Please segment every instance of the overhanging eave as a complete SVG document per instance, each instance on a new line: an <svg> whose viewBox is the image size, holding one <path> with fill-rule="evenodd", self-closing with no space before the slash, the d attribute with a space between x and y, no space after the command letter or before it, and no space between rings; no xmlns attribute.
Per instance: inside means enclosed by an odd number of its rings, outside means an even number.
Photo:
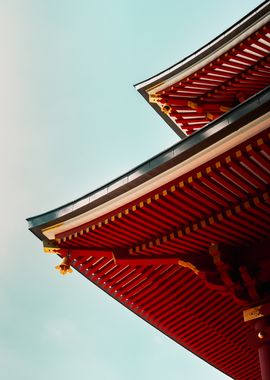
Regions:
<svg viewBox="0 0 270 380"><path fill-rule="evenodd" d="M247 124L259 118L269 111L270 101L270 88L267 88L233 109L233 110L227 113L192 135L188 137L133 169L120 177L100 188L78 199L63 206L40 215L28 218L29 229L43 241L45 237L42 230L63 222L94 209L107 202L113 202L114 199L136 188L179 164L184 162L195 155L218 143L222 142L226 138L232 135ZM256 133L256 129L254 129L254 134Z"/></svg>

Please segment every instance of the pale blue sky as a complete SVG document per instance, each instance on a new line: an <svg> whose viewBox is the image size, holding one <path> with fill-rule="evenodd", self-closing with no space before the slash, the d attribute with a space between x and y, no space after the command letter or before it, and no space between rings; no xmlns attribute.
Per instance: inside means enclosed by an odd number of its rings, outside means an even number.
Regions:
<svg viewBox="0 0 270 380"><path fill-rule="evenodd" d="M103 380L182 380L224 380L228 378L191 354L124 308L77 273L62 278L54 268L58 261L57 257L43 254L41 243L27 229L25 218L54 208L85 194L119 175L176 142L178 138L135 90L132 85L170 66L197 49L231 25L261 2L253 0L185 0L157 1L127 0L101 1L65 0L0 0L0 126L1 204L2 215L1 222L0 332L0 377L6 380L90 379Z"/></svg>

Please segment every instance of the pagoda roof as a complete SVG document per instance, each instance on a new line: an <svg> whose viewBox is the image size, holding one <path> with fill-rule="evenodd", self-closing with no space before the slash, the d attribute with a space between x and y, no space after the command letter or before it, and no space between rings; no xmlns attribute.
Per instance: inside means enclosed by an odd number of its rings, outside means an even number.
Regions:
<svg viewBox="0 0 270 380"><path fill-rule="evenodd" d="M175 103L161 97L175 98L175 95L162 94L171 84L171 79L180 81L179 75L194 75L212 62L234 46L238 46L249 38L258 38L256 44L270 45L270 35L268 21L270 4L268 0L211 43L174 67L138 85L137 89L145 96L154 98L156 102L151 104L185 138L170 148L153 157L120 177L87 195L56 209L28 219L29 229L43 241L45 252L56 253L80 273L130 310L186 348L233 378L239 380L260 380L260 369L256 351L248 344L247 335L252 334L252 324L244 324L242 313L245 308L270 300L270 262L269 257L270 215L270 86L270 73L269 52L257 55L258 60L251 59L246 72L248 84L241 88L241 99L226 110L187 135L183 125L178 125L171 115ZM200 113L207 103L191 98L189 107ZM226 83L220 100L231 97L231 83ZM167 114L161 111L165 105Z"/></svg>
<svg viewBox="0 0 270 380"><path fill-rule="evenodd" d="M270 65L269 61L270 41L270 2L266 1L251 12L215 39L178 63L166 70L134 86L144 97L147 101L161 116L172 129L182 138L193 133L257 92L270 84Z"/></svg>
<svg viewBox="0 0 270 380"><path fill-rule="evenodd" d="M258 301L256 289L267 289L265 282L269 281L270 265L268 255L270 228L270 204L269 181L270 136L269 119L270 87L240 105L225 115L114 182L66 206L33 218L29 218L30 229L43 241L46 252L56 253L62 257L68 257L73 268L133 312L183 346L233 378L240 380L260 380L260 370L256 352L248 345L246 335L252 333L252 326L243 323L242 309ZM267 292L262 297L270 299ZM232 282L229 273L234 273Z"/></svg>

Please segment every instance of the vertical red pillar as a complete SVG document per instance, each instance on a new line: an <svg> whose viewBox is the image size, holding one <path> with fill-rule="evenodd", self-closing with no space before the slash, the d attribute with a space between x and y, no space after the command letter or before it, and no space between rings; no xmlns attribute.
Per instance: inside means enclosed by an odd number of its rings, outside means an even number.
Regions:
<svg viewBox="0 0 270 380"><path fill-rule="evenodd" d="M268 317L258 319L255 323L255 331L259 340L258 351L260 365L262 380L270 380L270 338L269 334L270 330L270 318Z"/></svg>

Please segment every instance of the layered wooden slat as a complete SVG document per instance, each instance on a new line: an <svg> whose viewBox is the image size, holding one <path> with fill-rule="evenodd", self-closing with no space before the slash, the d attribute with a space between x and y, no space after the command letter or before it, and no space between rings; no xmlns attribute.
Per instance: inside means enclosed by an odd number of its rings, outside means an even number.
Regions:
<svg viewBox="0 0 270 380"><path fill-rule="evenodd" d="M219 285L209 286L203 275L187 262L192 259L203 260L208 256L209 245L216 243L224 244L228 247L245 249L270 237L270 190L269 186L270 172L270 133L268 129L205 164L146 195L133 203L78 228L57 235L57 242L62 249L69 249L73 258L72 265L80 272L134 312L175 340L236 379L260 379L258 363L255 352L246 344L246 335L250 327L241 322L241 305L236 304L224 287ZM122 257L116 251L120 248L125 250ZM92 251L86 252L90 246ZM114 257L109 254L115 252Z"/></svg>
<svg viewBox="0 0 270 380"><path fill-rule="evenodd" d="M270 52L269 25L265 25L259 30L209 64L185 78L170 84L170 86L154 94L151 91L150 102L154 100L175 124L179 127L188 135L203 127L213 120L220 116L230 108L232 108L268 86L270 83L270 67L269 54ZM208 109L216 106L215 111L213 113ZM182 106L186 106L185 110Z"/></svg>

